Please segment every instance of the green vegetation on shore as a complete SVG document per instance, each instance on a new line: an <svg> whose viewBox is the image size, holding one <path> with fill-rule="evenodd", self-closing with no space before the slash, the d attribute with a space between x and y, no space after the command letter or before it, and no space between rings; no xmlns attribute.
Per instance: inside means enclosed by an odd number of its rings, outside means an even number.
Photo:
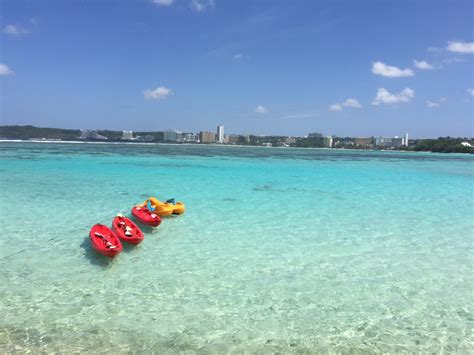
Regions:
<svg viewBox="0 0 474 355"><path fill-rule="evenodd" d="M80 130L75 130L52 128L44 128L29 125L25 126L0 126L0 138L15 139L23 140L34 139L40 139L44 138L48 139L69 140L77 140L80 135Z"/></svg>
<svg viewBox="0 0 474 355"><path fill-rule="evenodd" d="M462 144L463 142L474 143L471 139L463 138L440 137L437 139L424 139L419 141L413 148L414 151L426 151L446 153L474 153L474 147L465 146Z"/></svg>

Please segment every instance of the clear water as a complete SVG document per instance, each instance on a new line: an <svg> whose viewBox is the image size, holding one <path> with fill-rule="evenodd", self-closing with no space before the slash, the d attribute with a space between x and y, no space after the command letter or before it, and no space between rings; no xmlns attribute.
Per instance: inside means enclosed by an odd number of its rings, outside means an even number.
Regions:
<svg viewBox="0 0 474 355"><path fill-rule="evenodd" d="M334 351L339 352L447 352L470 353L474 352L474 261L473 257L474 157L469 155L232 147L76 144L0 143L0 207L2 232L0 238L0 353L17 351L46 352L148 352L253 353ZM132 205L145 199L149 195L185 201L188 210L184 216L166 219L156 231L145 227L145 241L137 247L127 247L119 257L111 261L91 251L87 237L89 228L96 222L110 224L116 212L128 213Z"/></svg>

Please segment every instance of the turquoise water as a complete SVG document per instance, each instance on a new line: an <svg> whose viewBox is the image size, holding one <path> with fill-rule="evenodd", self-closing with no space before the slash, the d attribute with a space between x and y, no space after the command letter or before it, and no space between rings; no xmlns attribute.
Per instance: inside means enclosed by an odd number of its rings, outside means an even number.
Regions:
<svg viewBox="0 0 474 355"><path fill-rule="evenodd" d="M0 143L0 205L2 232L0 239L0 353L17 351L44 352L147 352L168 353L192 351L203 353L310 353L318 351L353 352L474 352L474 261L473 257L474 157L469 155L326 150L195 146L23 143ZM145 228L145 241L137 247L125 247L124 252L112 262L89 249L88 230L94 223L110 224L116 212L128 213L131 207L151 194L163 199L173 197L186 203L187 211L183 216L167 219L155 230Z"/></svg>

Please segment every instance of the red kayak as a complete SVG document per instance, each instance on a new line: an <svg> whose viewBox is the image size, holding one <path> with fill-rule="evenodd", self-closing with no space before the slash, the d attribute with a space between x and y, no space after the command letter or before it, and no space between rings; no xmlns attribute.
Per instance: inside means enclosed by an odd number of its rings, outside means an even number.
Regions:
<svg viewBox="0 0 474 355"><path fill-rule="evenodd" d="M91 229L89 234L91 242L93 249L102 254L109 257L114 257L120 253L123 248L121 243L119 239L112 230L108 227L100 224L95 224Z"/></svg>
<svg viewBox="0 0 474 355"><path fill-rule="evenodd" d="M160 224L162 220L161 219L157 214L150 211L147 207L136 206L134 207L133 207L131 211L133 216L141 223L150 226L156 227Z"/></svg>
<svg viewBox="0 0 474 355"><path fill-rule="evenodd" d="M115 233L122 241L127 242L131 244L136 245L142 242L144 238L142 231L130 219L119 214L114 219L112 225L113 229Z"/></svg>

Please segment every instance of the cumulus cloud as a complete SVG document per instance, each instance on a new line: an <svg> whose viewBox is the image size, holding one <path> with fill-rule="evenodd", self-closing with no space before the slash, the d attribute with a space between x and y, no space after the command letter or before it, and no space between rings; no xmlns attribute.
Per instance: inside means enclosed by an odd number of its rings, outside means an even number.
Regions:
<svg viewBox="0 0 474 355"><path fill-rule="evenodd" d="M13 74L15 73L5 64L0 63L0 76L14 75Z"/></svg>
<svg viewBox="0 0 474 355"><path fill-rule="evenodd" d="M425 61L421 61L415 60L413 62L415 67L419 69L426 70L430 70L434 68L433 65L432 65Z"/></svg>
<svg viewBox="0 0 474 355"><path fill-rule="evenodd" d="M451 52L460 53L474 53L474 42L457 42L452 41L448 42L447 50Z"/></svg>
<svg viewBox="0 0 474 355"><path fill-rule="evenodd" d="M342 107L361 108L362 106L357 99L349 98L342 103L337 103L330 106L329 109L331 111L340 111L344 108Z"/></svg>
<svg viewBox="0 0 474 355"><path fill-rule="evenodd" d="M410 77L415 75L413 70L411 69L401 69L397 67L388 65L382 62L378 61L373 63L372 68L372 73L377 75L381 75L387 77Z"/></svg>
<svg viewBox="0 0 474 355"><path fill-rule="evenodd" d="M472 88L468 88L467 91L469 95L474 97L474 89Z"/></svg>
<svg viewBox="0 0 474 355"><path fill-rule="evenodd" d="M362 107L358 100L351 98L347 98L349 99L346 99L342 105L342 106L347 107L360 108Z"/></svg>
<svg viewBox="0 0 474 355"><path fill-rule="evenodd" d="M209 8L213 8L215 7L215 3L214 0L192 0L191 4L191 8L197 12L203 12L209 9Z"/></svg>
<svg viewBox="0 0 474 355"><path fill-rule="evenodd" d="M16 25L8 25L3 28L2 32L6 34L14 36L18 36L30 33L30 30L27 29L23 27Z"/></svg>
<svg viewBox="0 0 474 355"><path fill-rule="evenodd" d="M254 111L255 113L264 114L268 112L268 109L265 107L261 105L258 105L255 109Z"/></svg>
<svg viewBox="0 0 474 355"><path fill-rule="evenodd" d="M396 94L391 94L387 89L383 88L379 88L377 92L376 96L371 105L380 105L381 103L386 104L394 104L404 102L409 102L413 97L414 99L415 93L413 89L407 88L403 89L400 93Z"/></svg>
<svg viewBox="0 0 474 355"><path fill-rule="evenodd" d="M153 3L158 6L171 6L173 4L174 0L152 0Z"/></svg>
<svg viewBox="0 0 474 355"><path fill-rule="evenodd" d="M440 103L439 102L435 102L428 100L426 102L426 106L430 108L436 108L440 107Z"/></svg>
<svg viewBox="0 0 474 355"><path fill-rule="evenodd" d="M143 91L144 98L148 100L164 100L168 98L169 96L173 94L173 91L170 89L162 86L152 90L153 89L148 89Z"/></svg>

